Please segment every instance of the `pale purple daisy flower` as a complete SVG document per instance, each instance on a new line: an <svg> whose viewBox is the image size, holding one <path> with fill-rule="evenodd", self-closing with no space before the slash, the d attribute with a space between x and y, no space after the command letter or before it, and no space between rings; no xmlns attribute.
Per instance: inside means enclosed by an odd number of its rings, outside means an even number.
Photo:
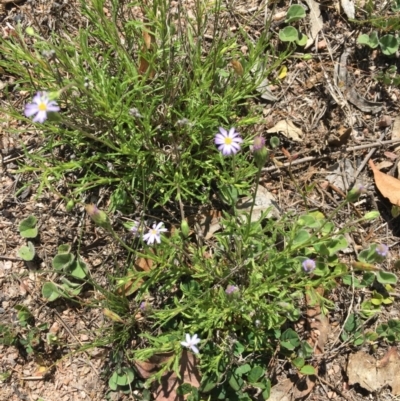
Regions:
<svg viewBox="0 0 400 401"><path fill-rule="evenodd" d="M239 290L237 286L232 285L228 285L225 291L226 293L226 294L230 295Z"/></svg>
<svg viewBox="0 0 400 401"><path fill-rule="evenodd" d="M156 240L157 244L161 242L161 233L164 232L168 231L164 226L163 228L163 223L161 222L156 225L157 224L153 224L152 228L149 231L149 232L144 235L143 234L143 239L148 245L152 245Z"/></svg>
<svg viewBox="0 0 400 401"><path fill-rule="evenodd" d="M311 260L312 259L308 259L304 261L303 260L302 266L304 271L307 272L311 272L315 269L316 265L315 261Z"/></svg>
<svg viewBox="0 0 400 401"><path fill-rule="evenodd" d="M219 151L225 156L236 154L240 149L240 145L243 141L239 134L235 130L235 128L230 128L228 133L224 128L220 127L219 132L215 137L214 141L217 146Z"/></svg>
<svg viewBox="0 0 400 401"><path fill-rule="evenodd" d="M388 253L388 246L387 246L383 244L378 244L376 248L376 253L382 257L386 257Z"/></svg>
<svg viewBox="0 0 400 401"><path fill-rule="evenodd" d="M50 99L47 92L39 92L32 98L32 103L26 104L24 112L25 116L28 117L34 116L32 121L42 123L47 119L47 112L56 112L60 111L60 109L55 101Z"/></svg>
<svg viewBox="0 0 400 401"><path fill-rule="evenodd" d="M190 334L186 334L186 341L182 341L181 344L181 345L186 347L190 349L196 354L200 353L199 352L198 348L195 346L201 341L198 337L197 334L194 334L191 338Z"/></svg>

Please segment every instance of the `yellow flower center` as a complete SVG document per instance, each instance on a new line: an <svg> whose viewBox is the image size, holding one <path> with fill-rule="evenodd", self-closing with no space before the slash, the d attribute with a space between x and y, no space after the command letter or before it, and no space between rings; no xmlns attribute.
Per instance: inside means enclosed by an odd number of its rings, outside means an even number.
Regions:
<svg viewBox="0 0 400 401"><path fill-rule="evenodd" d="M40 102L38 106L38 109L41 111L45 111L47 110L47 106L46 103L42 102Z"/></svg>
<svg viewBox="0 0 400 401"><path fill-rule="evenodd" d="M157 235L157 230L156 229L152 229L150 230L152 235Z"/></svg>
<svg viewBox="0 0 400 401"><path fill-rule="evenodd" d="M224 138L224 141L226 145L231 145L232 141L232 138L228 137Z"/></svg>

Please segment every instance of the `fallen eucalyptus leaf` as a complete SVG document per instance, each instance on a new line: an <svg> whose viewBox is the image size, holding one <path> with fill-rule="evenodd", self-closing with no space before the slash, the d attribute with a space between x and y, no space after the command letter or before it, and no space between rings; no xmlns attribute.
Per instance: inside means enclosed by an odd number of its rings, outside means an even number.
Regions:
<svg viewBox="0 0 400 401"><path fill-rule="evenodd" d="M275 198L272 193L268 191L264 186L258 185L258 187L254 205L251 217L251 222L258 221L260 218L262 213L269 209L270 209L266 217L267 218L272 218L276 219L280 218L280 211ZM250 212L253 201L253 197L246 197L239 200L237 204L237 210L241 220L246 221L244 214Z"/></svg>
<svg viewBox="0 0 400 401"><path fill-rule="evenodd" d="M288 138L298 142L302 142L302 138L303 134L302 130L294 125L290 120L280 120L276 125L268 130L267 129L267 133L275 133L279 132L281 133Z"/></svg>
<svg viewBox="0 0 400 401"><path fill-rule="evenodd" d="M363 388L371 392L379 391L383 386L390 386L392 390L392 394L395 396L400 394L400 359L396 347L392 347L380 361L377 361L373 356L361 351L354 354L350 355L347 370L347 377L348 375L350 385L357 383Z"/></svg>
<svg viewBox="0 0 400 401"><path fill-rule="evenodd" d="M377 169L372 160L370 160L369 165L374 175L374 180L376 185L378 189L384 197L388 198L390 202L394 205L400 206L400 180L396 179L396 178L389 175L383 173Z"/></svg>

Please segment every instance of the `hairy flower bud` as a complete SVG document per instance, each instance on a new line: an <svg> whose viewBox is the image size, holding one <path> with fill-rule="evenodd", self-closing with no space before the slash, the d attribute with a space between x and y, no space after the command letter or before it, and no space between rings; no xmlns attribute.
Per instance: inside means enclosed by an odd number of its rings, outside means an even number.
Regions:
<svg viewBox="0 0 400 401"><path fill-rule="evenodd" d="M361 195L362 194L366 193L366 190L364 186L359 184L357 184L349 191L346 197L346 200L349 202L354 202L358 200Z"/></svg>
<svg viewBox="0 0 400 401"><path fill-rule="evenodd" d="M88 214L97 225L104 228L109 228L110 224L109 219L106 213L98 209L96 205L92 204L89 204L85 206L86 211Z"/></svg>
<svg viewBox="0 0 400 401"><path fill-rule="evenodd" d="M254 138L253 145L253 153L255 161L258 167L261 168L264 166L268 158L268 150L265 145L265 140L262 136L258 136Z"/></svg>

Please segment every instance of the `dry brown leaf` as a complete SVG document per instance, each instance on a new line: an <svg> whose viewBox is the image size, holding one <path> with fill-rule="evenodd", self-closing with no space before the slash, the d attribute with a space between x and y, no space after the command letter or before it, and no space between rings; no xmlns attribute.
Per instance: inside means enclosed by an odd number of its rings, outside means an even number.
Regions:
<svg viewBox="0 0 400 401"><path fill-rule="evenodd" d="M392 394L396 396L400 394L400 359L396 347L392 347L382 359L378 361L372 356L362 351L360 351L355 354L350 355L347 369L347 373L350 385L357 383L365 389L372 392L380 390L384 386L390 386L392 390Z"/></svg>
<svg viewBox="0 0 400 401"><path fill-rule="evenodd" d="M162 376L161 381L153 383L153 396L156 401L183 401L184 397L176 393L178 387L184 383L188 383L192 386L198 388L201 380L199 372L197 368L197 361L194 355L186 350L184 350L181 357L179 375L180 373L180 378L173 372L168 372ZM135 365L139 374L142 378L147 379L153 375L172 357L172 353L155 355L147 362L135 361Z"/></svg>
<svg viewBox="0 0 400 401"><path fill-rule="evenodd" d="M194 227L196 234L203 238L207 240L213 237L213 234L217 231L221 229L220 219L222 215L221 211L213 209L209 210L201 210L201 215L196 215L188 216L188 222L190 227Z"/></svg>
<svg viewBox="0 0 400 401"><path fill-rule="evenodd" d="M311 28L308 33L309 38L305 47L305 49L309 48L315 41L319 32L323 29L323 20L321 15L320 4L314 0L306 0L308 6L310 11L310 22Z"/></svg>
<svg viewBox="0 0 400 401"><path fill-rule="evenodd" d="M264 217L269 218L280 219L281 213L278 204L274 196L268 189L261 185L258 185L255 201L253 206L253 197L245 197L240 199L237 203L236 207L239 215L242 221L245 222L246 218L245 214L250 212L252 209L251 221L258 221L263 213L270 209L269 213Z"/></svg>
<svg viewBox="0 0 400 401"><path fill-rule="evenodd" d="M147 72L150 66L150 64L144 56L146 54L148 58L150 54L150 53L153 49L153 46L152 41L154 44L154 36L150 34L146 31L143 31L144 46L142 48L142 54L140 57L139 66L138 70L141 75L145 75ZM153 78L155 74L154 68L153 70L152 68L149 74L149 78Z"/></svg>
<svg viewBox="0 0 400 401"><path fill-rule="evenodd" d="M324 347L327 341L330 330L329 320L327 316L322 313L319 305L313 305L311 297L306 293L307 315L307 320L310 328L311 334L310 338L308 341L310 345L314 348L316 355L324 353ZM315 291L322 295L324 291L322 287L318 287Z"/></svg>
<svg viewBox="0 0 400 401"><path fill-rule="evenodd" d="M243 76L244 72L243 67L239 60L232 59L234 60L231 61L231 65L234 70L239 76Z"/></svg>
<svg viewBox="0 0 400 401"><path fill-rule="evenodd" d="M384 160L382 161L376 165L376 168L379 170L381 170L385 168L389 168L389 167L393 166L393 162L392 162L388 160Z"/></svg>
<svg viewBox="0 0 400 401"><path fill-rule="evenodd" d="M375 183L378 189L384 197L388 198L390 202L394 205L400 206L400 180L396 179L396 178L380 172L374 164L372 160L370 160L369 165L372 171L373 171Z"/></svg>
<svg viewBox="0 0 400 401"><path fill-rule="evenodd" d="M153 264L153 260L151 259L141 257L137 259L135 263L135 268L139 271L150 271L152 268ZM152 249L149 251L153 252Z"/></svg>
<svg viewBox="0 0 400 401"><path fill-rule="evenodd" d="M391 138L392 140L399 139L400 139L400 116L396 116L394 120L392 132ZM395 148L395 151L398 151L400 148L399 146Z"/></svg>
<svg viewBox="0 0 400 401"><path fill-rule="evenodd" d="M292 391L294 385L293 381L289 379L285 379L272 387L270 393L270 397L267 399L270 401L291 401L293 400L293 396Z"/></svg>
<svg viewBox="0 0 400 401"><path fill-rule="evenodd" d="M268 130L267 129L267 133L276 133L280 132L285 136L295 141L300 142L302 141L301 136L302 138L303 134L302 130L294 125L292 121L288 120L280 120L276 125Z"/></svg>
<svg viewBox="0 0 400 401"><path fill-rule="evenodd" d="M337 131L334 135L334 133L330 134L327 140L328 144L332 146L341 146L347 143L349 140L351 136L352 131L353 131L351 127L347 128L341 126Z"/></svg>
<svg viewBox="0 0 400 401"><path fill-rule="evenodd" d="M387 151L383 153L385 154L384 155L389 159L394 161L395 160L399 157L398 156L397 154L392 152Z"/></svg>
<svg viewBox="0 0 400 401"><path fill-rule="evenodd" d="M134 364L140 377L146 380L152 376L158 371L160 370L162 365L168 362L168 361L173 355L172 351L168 353L160 354L153 355L148 361L140 361L138 360L134 361Z"/></svg>

